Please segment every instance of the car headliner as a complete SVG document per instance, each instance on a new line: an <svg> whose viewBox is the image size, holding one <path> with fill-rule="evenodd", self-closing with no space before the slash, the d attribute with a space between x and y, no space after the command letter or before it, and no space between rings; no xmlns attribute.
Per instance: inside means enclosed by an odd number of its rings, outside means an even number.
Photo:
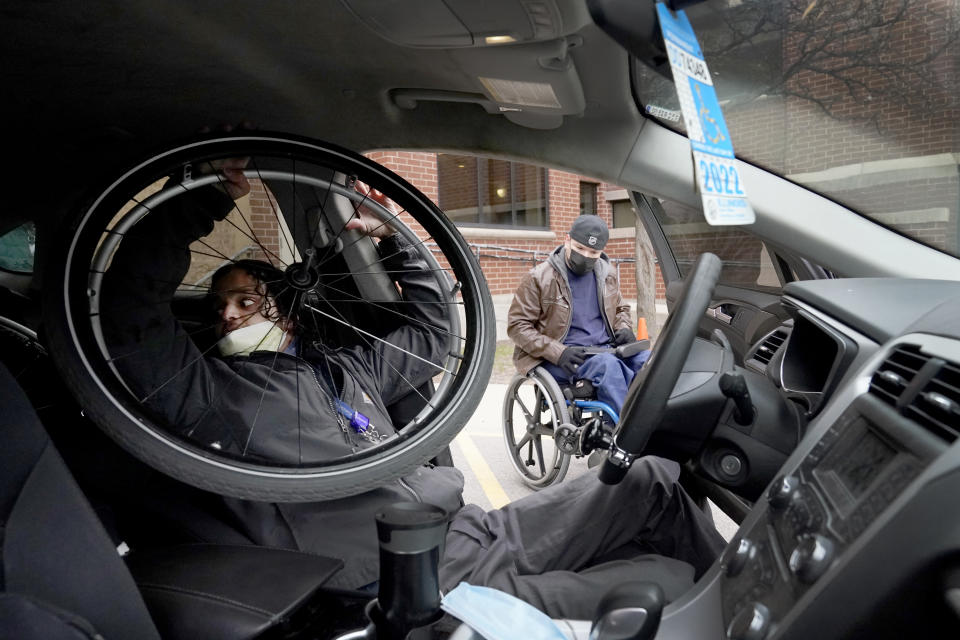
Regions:
<svg viewBox="0 0 960 640"><path fill-rule="evenodd" d="M544 55L544 43L448 49L399 46L379 36L340 2L239 2L191 3L145 1L82 3L58 2L25 3L5 9L4 70L8 112L25 140L83 140L111 127L135 136L147 146L184 138L204 126L249 120L261 128L315 137L358 150L386 147L462 149L486 153L513 153L615 178L634 140L623 132L639 130L643 120L630 95L627 53L591 22L581 2L564 1L562 35L577 33L584 43L571 51L588 104L582 116L566 117L561 131L545 131L516 125L474 103L420 102L415 109L400 109L390 97L391 89L436 90L481 94L483 89L472 69L535 79L543 72L537 59ZM418 13L426 21L432 16L424 5ZM587 149L574 143L579 140L594 141Z"/></svg>

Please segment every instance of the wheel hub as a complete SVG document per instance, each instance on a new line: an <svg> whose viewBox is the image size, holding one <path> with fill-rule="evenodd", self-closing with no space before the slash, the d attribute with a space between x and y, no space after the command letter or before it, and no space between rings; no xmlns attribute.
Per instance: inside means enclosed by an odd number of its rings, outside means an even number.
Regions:
<svg viewBox="0 0 960 640"><path fill-rule="evenodd" d="M569 455L579 454L579 444L580 430L573 425L569 424L562 424L558 426L554 435L554 439L559 450L563 453Z"/></svg>
<svg viewBox="0 0 960 640"><path fill-rule="evenodd" d="M304 253L306 259L304 261L292 263L287 269L285 273L287 282L290 286L299 290L306 291L314 290L320 282L320 274L316 262L316 250L312 247L307 249Z"/></svg>
<svg viewBox="0 0 960 640"><path fill-rule="evenodd" d="M320 275L316 268L309 266L307 263L301 262L290 264L285 273L285 278L288 284L292 287L299 290L307 291L315 289L319 283Z"/></svg>

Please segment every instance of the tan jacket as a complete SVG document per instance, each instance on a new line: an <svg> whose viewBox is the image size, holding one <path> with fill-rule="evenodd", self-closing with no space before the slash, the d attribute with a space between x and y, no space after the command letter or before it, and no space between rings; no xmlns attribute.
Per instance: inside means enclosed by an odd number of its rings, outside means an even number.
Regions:
<svg viewBox="0 0 960 640"><path fill-rule="evenodd" d="M553 252L547 260L529 271L521 281L509 309L507 331L515 346L513 361L518 371L524 375L544 359L556 365L565 347L563 343L571 324L571 294L563 252L565 247L561 246ZM594 271L597 278L597 288L601 311L611 338L619 328L632 328L629 306L623 302L616 273L605 254L597 261Z"/></svg>

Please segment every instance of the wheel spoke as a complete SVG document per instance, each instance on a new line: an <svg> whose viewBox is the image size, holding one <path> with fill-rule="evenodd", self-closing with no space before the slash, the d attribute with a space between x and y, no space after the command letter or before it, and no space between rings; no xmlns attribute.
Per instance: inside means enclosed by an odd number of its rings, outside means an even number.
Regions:
<svg viewBox="0 0 960 640"><path fill-rule="evenodd" d="M547 424L541 423L535 427L530 431L537 435L544 436L552 438L553 434L553 428L552 424Z"/></svg>
<svg viewBox="0 0 960 640"><path fill-rule="evenodd" d="M347 303L359 301L374 305L378 304L391 305L425 305L450 306L465 306L465 303L461 301L452 301L448 302L438 301L415 301L393 300L368 300L354 296L351 298L325 298L324 301L328 303Z"/></svg>
<svg viewBox="0 0 960 640"><path fill-rule="evenodd" d="M336 246L342 235L346 230L346 224L356 216L358 216L358 209L366 201L369 194L364 194L359 206L353 206L353 212L348 218L340 227L335 236L332 242L330 242L325 256L318 262L318 267L324 265L330 258L327 257ZM329 196L329 190L323 201L327 203ZM344 189L347 190L351 189L350 185L344 184ZM323 205L318 202L319 207L323 210ZM340 252L346 250L349 246L345 246ZM350 246L360 240L355 240Z"/></svg>
<svg viewBox="0 0 960 640"><path fill-rule="evenodd" d="M106 363L114 363L127 358L133 357L170 343L166 338L154 338L145 342L140 342L141 347L137 349L105 358ZM210 323L190 332L184 331L180 333L173 338L174 341L179 341L187 339L193 340L198 334L202 334L211 330L215 325L215 323Z"/></svg>
<svg viewBox="0 0 960 640"><path fill-rule="evenodd" d="M233 262L233 259L219 251L201 239L196 242L198 242L215 253L209 254L203 254L213 257L217 257L222 259L228 262ZM203 253L198 251L194 250L191 252L198 253Z"/></svg>
<svg viewBox="0 0 960 640"><path fill-rule="evenodd" d="M402 248L386 256L381 257L373 261L360 266L359 269L365 269L381 263L387 260L403 253L409 249L415 249L424 246L425 240L420 240L416 243L414 243L407 247ZM326 284L330 286L343 280L351 276L342 276ZM359 240L352 242L348 247L344 247L344 250L350 246L356 244ZM321 262L318 266L322 266L325 262Z"/></svg>
<svg viewBox="0 0 960 640"><path fill-rule="evenodd" d="M308 303L305 307L329 319L348 327L361 336L368 347L373 345L364 338L369 338L404 353L409 356L444 372L452 375L454 373L444 367L394 344L360 328L344 319L325 312ZM399 370L391 365L390 366L399 374Z"/></svg>
<svg viewBox="0 0 960 640"><path fill-rule="evenodd" d="M420 356L393 344L373 334L363 330L347 321L338 313L341 317L336 317L308 304L304 306L310 309L353 330L365 344L369 348L373 349L373 343L368 338L400 351L431 366L435 367L449 374L453 374L449 370ZM411 390L415 393L430 407L435 408L432 400L419 391L418 387L412 383L391 363L385 360L386 364L408 385ZM336 310L333 306L331 309Z"/></svg>
<svg viewBox="0 0 960 640"><path fill-rule="evenodd" d="M539 465L540 475L542 477L546 475L546 470L544 462L544 456L542 443L542 439L538 436L534 436L533 441L536 448L537 454L537 461Z"/></svg>
<svg viewBox="0 0 960 640"><path fill-rule="evenodd" d="M336 272L326 272L323 274L327 277L331 277L335 276L340 277L351 277L359 275L376 275L383 274L390 275L407 273L407 270L388 270L384 269L379 271L358 271ZM425 272L453 272L449 267L440 267L422 270Z"/></svg>
<svg viewBox="0 0 960 640"><path fill-rule="evenodd" d="M359 209L367 200L369 194L364 194L363 199L357 205L351 204L353 207L353 214L343 224L338 232L334 242L331 243L331 247L336 246L336 242L346 230L346 224L355 216L359 217ZM370 232L378 230L392 221L399 219L399 216L406 212L405 209L392 214L385 220L371 230ZM365 237L358 233L358 237L342 248L341 253L360 242ZM332 257L326 257L318 263L318 267L327 263ZM366 264L363 268L369 267L376 263Z"/></svg>
<svg viewBox="0 0 960 640"><path fill-rule="evenodd" d="M514 450L517 454L521 451L523 447L529 443L532 437L529 433L524 433L523 436L517 444L515 445Z"/></svg>
<svg viewBox="0 0 960 640"><path fill-rule="evenodd" d="M158 386L152 391L144 397L139 399L140 403L145 403L151 398L202 359L215 348L217 347L217 343L215 343L206 349L184 366L172 376ZM262 343L266 336L263 337L258 345L259 347Z"/></svg>
<svg viewBox="0 0 960 640"><path fill-rule="evenodd" d="M111 305L108 311L114 313L118 312L137 310L145 310L153 307L164 306L168 306L171 301L163 300L165 301L148 303L144 302L139 302L135 304L121 305ZM99 311L92 311L87 314L90 318L98 318L108 313L101 308ZM204 298L208 295L205 293L201 294L187 296L200 300Z"/></svg>
<svg viewBox="0 0 960 640"><path fill-rule="evenodd" d="M275 200L267 184L263 179L255 159L252 163L262 185L264 186L270 208L277 222L278 234L285 242L292 260L296 260L297 253L291 245L290 240L285 232L287 226L275 205ZM297 207L296 206L297 200L295 187L292 190L291 215L295 224ZM293 179L292 184L296 186L296 160L292 160L292 167ZM295 237L295 228L294 230L294 239Z"/></svg>
<svg viewBox="0 0 960 640"><path fill-rule="evenodd" d="M271 379L276 370L276 363L279 356L279 351L275 351L270 368L270 371L261 391L255 415L248 432L247 438L242 451L241 455L246 456L259 418L261 414L264 399ZM279 322L279 319L272 323L275 328ZM261 346L266 336L263 337L257 347Z"/></svg>
<svg viewBox="0 0 960 640"><path fill-rule="evenodd" d="M324 203L327 202L333 190L333 175L327 183L321 199L318 195L317 189L310 190L314 195L317 211L325 214L325 210ZM308 247L315 247L317 239L319 236L321 228L319 215L316 222L316 227L311 235L309 227L310 219L304 218L307 225L306 230L309 236Z"/></svg>
<svg viewBox="0 0 960 640"><path fill-rule="evenodd" d="M541 423L541 417L543 413L543 393L542 389L539 385L535 385L535 398L534 403L536 414L535 420L537 423Z"/></svg>
<svg viewBox="0 0 960 640"><path fill-rule="evenodd" d="M187 248L191 254L220 259L229 262L235 262L236 254L232 257L226 255L214 248L210 247L214 253L210 253L196 249L191 246ZM142 233L138 235L136 227L125 233L119 232L113 229L105 229L104 233L118 238L143 237ZM182 250L182 247L168 243L164 243L164 246L168 246L173 250ZM241 253L251 248L253 247L245 247ZM169 282L158 278L157 281L164 282ZM188 283L182 283L188 286L195 286ZM139 202L140 206L145 206ZM134 198L133 202L137 202Z"/></svg>
<svg viewBox="0 0 960 640"><path fill-rule="evenodd" d="M273 256L279 264L285 264L283 260L273 252L268 250L259 239L249 222L238 207L234 202L232 210L236 212L246 226L250 233L249 234L242 229L231 220L229 216L224 217L223 221L229 224L246 237L253 242L268 256ZM208 161L212 173L216 176L219 186L225 191L222 175L214 169L212 162ZM195 200L194 192L181 183L179 186ZM202 204L197 204L202 207Z"/></svg>
<svg viewBox="0 0 960 640"><path fill-rule="evenodd" d="M521 410L526 418L529 422L533 422L534 418L533 414L528 410L519 394L520 391L519 388L515 394L516 403L520 406Z"/></svg>
<svg viewBox="0 0 960 640"><path fill-rule="evenodd" d="M349 296L348 300L342 300L345 302L362 302L378 309L380 309L415 323L425 326L445 335L459 339L464 340L466 336L451 333L441 327L400 312L378 303L372 301L366 300L359 296L355 296L343 290L333 287L328 287L340 294ZM412 304L417 304L412 301L402 301ZM326 299L327 304L332 301Z"/></svg>

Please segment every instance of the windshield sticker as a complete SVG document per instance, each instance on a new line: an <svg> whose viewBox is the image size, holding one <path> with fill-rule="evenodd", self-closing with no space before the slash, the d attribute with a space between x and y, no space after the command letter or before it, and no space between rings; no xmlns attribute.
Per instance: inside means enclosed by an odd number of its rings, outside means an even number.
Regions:
<svg viewBox="0 0 960 640"><path fill-rule="evenodd" d="M709 71L691 25L683 9L673 13L663 3L657 3L657 11L685 124L691 144L697 188L701 195L706 222L711 225L735 225L750 224L755 221L755 215L749 202L737 164L730 135L723 117Z"/></svg>
<svg viewBox="0 0 960 640"><path fill-rule="evenodd" d="M646 113L657 118L674 122L680 121L681 113L678 111L672 110L662 107L648 104L645 108Z"/></svg>

